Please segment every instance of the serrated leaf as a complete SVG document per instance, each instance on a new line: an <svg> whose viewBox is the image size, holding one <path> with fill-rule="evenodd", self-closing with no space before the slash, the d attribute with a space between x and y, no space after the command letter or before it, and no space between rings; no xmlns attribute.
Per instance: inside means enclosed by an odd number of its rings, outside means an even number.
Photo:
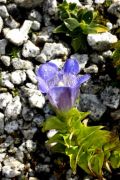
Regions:
<svg viewBox="0 0 120 180"><path fill-rule="evenodd" d="M72 31L76 28L80 26L79 22L74 18L68 18L64 20L64 23L67 28L71 31Z"/></svg>

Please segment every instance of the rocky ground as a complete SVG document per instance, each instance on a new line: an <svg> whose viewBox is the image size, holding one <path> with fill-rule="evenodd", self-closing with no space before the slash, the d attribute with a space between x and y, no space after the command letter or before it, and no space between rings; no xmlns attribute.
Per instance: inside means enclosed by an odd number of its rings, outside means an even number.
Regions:
<svg viewBox="0 0 120 180"><path fill-rule="evenodd" d="M70 45L65 41L52 33L53 29L56 27L57 17L57 7L58 1L54 0L0 0L0 179L3 180L64 180L85 180L94 179L86 174L79 168L77 175L73 175L69 165L69 160L60 154L53 154L45 147L44 143L47 137L41 131L41 126L46 117L53 113L50 109L48 104L45 98L37 88L37 82L35 73L40 64L50 61L54 63L60 68L63 66L64 62L67 57L76 57L79 61L81 68L81 73L90 73L91 75L89 82L82 85L81 89L79 109L83 111L91 111L90 120L90 124L101 124L107 126L108 129L120 133L120 86L119 81L116 81L115 71L111 64L111 58L112 52L109 48L109 45L118 41L118 37L112 33L113 29L120 26L120 10L119 12L120 2L114 0L108 9L108 13L113 15L116 20L115 23L107 23L111 31L100 34L89 34L87 38L91 51L83 54L73 52ZM112 174L106 172L105 179L120 179L120 170L113 170ZM101 4L105 0L91 1L82 1L84 6L91 8L93 4L97 6L100 1ZM80 4L77 0L71 1Z"/></svg>

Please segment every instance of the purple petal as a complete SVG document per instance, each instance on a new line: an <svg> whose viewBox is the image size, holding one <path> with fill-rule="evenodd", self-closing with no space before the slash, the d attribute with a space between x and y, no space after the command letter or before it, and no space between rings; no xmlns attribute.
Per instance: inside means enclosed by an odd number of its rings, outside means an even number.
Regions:
<svg viewBox="0 0 120 180"><path fill-rule="evenodd" d="M38 89L43 93L47 93L49 89L47 84L46 83L41 77L37 77L38 83Z"/></svg>
<svg viewBox="0 0 120 180"><path fill-rule="evenodd" d="M91 76L88 74L84 75L83 76L78 78L78 86L79 86L83 83L89 80Z"/></svg>
<svg viewBox="0 0 120 180"><path fill-rule="evenodd" d="M65 111L70 109L72 106L72 102L71 97L72 95L71 88L67 87L55 87L51 89L48 94L48 98L51 104L58 109L61 110Z"/></svg>
<svg viewBox="0 0 120 180"><path fill-rule="evenodd" d="M44 64L40 66L37 72L37 76L40 77L47 82L48 81L54 77L58 71L58 70L57 66L53 63L49 63L51 62Z"/></svg>
<svg viewBox="0 0 120 180"><path fill-rule="evenodd" d="M72 87L73 88L74 86L75 88L78 82L77 76L72 74L68 74L66 72L63 76L63 81L62 79L64 86L68 87Z"/></svg>
<svg viewBox="0 0 120 180"><path fill-rule="evenodd" d="M75 59L67 59L64 65L63 69L65 73L78 74L80 70L78 61Z"/></svg>

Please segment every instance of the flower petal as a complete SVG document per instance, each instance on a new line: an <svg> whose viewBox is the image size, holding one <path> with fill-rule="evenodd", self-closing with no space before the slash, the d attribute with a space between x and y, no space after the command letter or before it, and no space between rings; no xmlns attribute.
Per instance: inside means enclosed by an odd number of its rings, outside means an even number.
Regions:
<svg viewBox="0 0 120 180"><path fill-rule="evenodd" d="M88 74L87 74L83 75L83 76L78 78L78 82L77 85L79 86L83 83L90 79L91 76Z"/></svg>
<svg viewBox="0 0 120 180"><path fill-rule="evenodd" d="M38 83L38 89L43 93L47 93L49 89L47 84L46 83L41 77L37 77Z"/></svg>
<svg viewBox="0 0 120 180"><path fill-rule="evenodd" d="M79 64L77 60L75 59L67 59L64 65L63 69L65 73L78 74L80 70Z"/></svg>
<svg viewBox="0 0 120 180"><path fill-rule="evenodd" d="M70 109L72 107L71 94L72 96L71 89L72 88L66 87L55 87L51 89L48 94L48 98L51 104L58 109L61 110L65 111Z"/></svg>
<svg viewBox="0 0 120 180"><path fill-rule="evenodd" d="M44 64L40 66L37 72L37 76L40 77L47 82L48 81L54 77L58 71L58 70L57 66L53 63L49 63L51 62Z"/></svg>

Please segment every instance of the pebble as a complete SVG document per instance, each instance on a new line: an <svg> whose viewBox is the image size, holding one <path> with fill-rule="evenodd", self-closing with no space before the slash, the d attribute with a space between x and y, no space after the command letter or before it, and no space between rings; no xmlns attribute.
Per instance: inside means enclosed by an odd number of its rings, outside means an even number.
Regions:
<svg viewBox="0 0 120 180"><path fill-rule="evenodd" d="M8 122L5 126L5 131L9 134L13 133L18 130L18 126L19 128L17 121L10 121L12 122Z"/></svg>
<svg viewBox="0 0 120 180"><path fill-rule="evenodd" d="M120 120L120 109L117 110L113 112L110 113L112 114L110 114L113 120Z"/></svg>
<svg viewBox="0 0 120 180"><path fill-rule="evenodd" d="M104 51L109 49L111 44L116 43L118 40L116 36L111 34L110 32L103 32L105 33L90 34L88 34L87 39L89 45L94 49L100 51Z"/></svg>
<svg viewBox="0 0 120 180"><path fill-rule="evenodd" d="M87 64L88 60L89 59L88 54L82 54L74 53L76 54L72 54L70 57L70 58L77 59L79 61L80 69L84 69L86 64Z"/></svg>
<svg viewBox="0 0 120 180"><path fill-rule="evenodd" d="M101 98L103 102L103 104L111 108L116 109L117 109L120 103L120 90L117 88L115 87L114 89L112 86L108 86L110 87L107 87L103 90L101 94Z"/></svg>
<svg viewBox="0 0 120 180"><path fill-rule="evenodd" d="M36 57L36 60L42 63L44 63L49 60L51 59L55 59L59 57L60 59L60 57L64 59L67 55L68 56L69 51L68 50L62 43L45 43L45 44L41 52L41 54Z"/></svg>
<svg viewBox="0 0 120 180"><path fill-rule="evenodd" d="M4 132L4 114L0 112L0 134L1 136Z"/></svg>
<svg viewBox="0 0 120 180"><path fill-rule="evenodd" d="M17 70L11 73L11 80L13 84L18 85L22 84L26 79L26 73L22 70Z"/></svg>
<svg viewBox="0 0 120 180"><path fill-rule="evenodd" d="M0 33L3 27L3 21L1 17L0 18Z"/></svg>
<svg viewBox="0 0 120 180"><path fill-rule="evenodd" d="M6 119L11 119L15 120L18 116L19 114L20 116L22 105L20 101L20 97L19 96L15 96L12 100L12 101L8 103L6 107L5 112Z"/></svg>
<svg viewBox="0 0 120 180"><path fill-rule="evenodd" d="M26 73L28 77L31 81L33 84L37 84L37 81L35 73L34 74L33 70L29 69L25 71L27 72Z"/></svg>
<svg viewBox="0 0 120 180"><path fill-rule="evenodd" d="M33 44L29 39L26 43L25 42L22 50L22 53L23 57L27 58L32 57L36 57L40 52L39 48Z"/></svg>
<svg viewBox="0 0 120 180"><path fill-rule="evenodd" d="M5 18L9 16L9 14L5 5L0 5L0 16L3 18Z"/></svg>
<svg viewBox="0 0 120 180"><path fill-rule="evenodd" d="M10 65L10 57L5 55L4 55L0 57L0 59L5 66L9 67Z"/></svg>
<svg viewBox="0 0 120 180"><path fill-rule="evenodd" d="M108 12L114 15L118 18L120 18L120 9L119 11L120 7L120 1L115 1L117 2L112 3L107 10L108 10Z"/></svg>
<svg viewBox="0 0 120 180"><path fill-rule="evenodd" d="M80 110L83 111L88 111L92 112L90 114L91 119L95 121L100 119L105 112L106 110L106 106L102 104L102 102L98 99L96 95L90 94L81 94L80 97Z"/></svg>
<svg viewBox="0 0 120 180"><path fill-rule="evenodd" d="M19 58L14 58L11 60L12 66L13 66L15 70L24 70L33 69L33 65L30 61L26 60L23 60Z"/></svg>
<svg viewBox="0 0 120 180"><path fill-rule="evenodd" d="M84 72L87 73L94 73L94 74L98 73L98 66L94 64L92 65L88 66L90 67L84 68Z"/></svg>
<svg viewBox="0 0 120 180"><path fill-rule="evenodd" d="M1 39L0 42L0 55L5 55L6 49L6 45L7 47L8 41L5 39Z"/></svg>
<svg viewBox="0 0 120 180"><path fill-rule="evenodd" d="M19 29L15 28L17 29L13 29L5 28L3 30L4 35L6 38L7 39L12 43L18 46L22 45L23 43L27 41L28 37L28 34L30 29L32 25L32 21L28 20L25 20L21 28Z"/></svg>
<svg viewBox="0 0 120 180"><path fill-rule="evenodd" d="M26 8L33 8L39 6L40 6L43 1L44 0L34 0L36 1L30 0L21 0L23 1L19 0L14 0L15 3L20 6Z"/></svg>
<svg viewBox="0 0 120 180"><path fill-rule="evenodd" d="M6 108L7 104L12 102L12 95L11 94L7 92L8 93L1 93L0 96L0 109L4 109L3 110Z"/></svg>

